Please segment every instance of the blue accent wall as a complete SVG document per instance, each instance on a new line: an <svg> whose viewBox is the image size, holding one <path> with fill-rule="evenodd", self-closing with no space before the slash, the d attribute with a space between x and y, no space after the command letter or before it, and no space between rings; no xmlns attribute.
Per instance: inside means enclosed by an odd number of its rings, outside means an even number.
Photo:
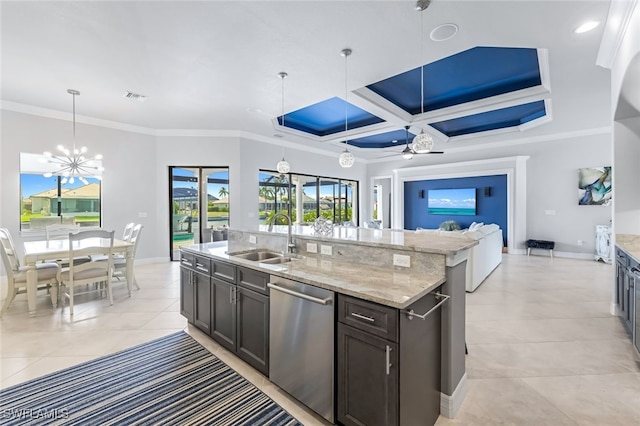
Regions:
<svg viewBox="0 0 640 426"><path fill-rule="evenodd" d="M405 182L404 187L404 219L405 229L415 230L418 226L425 229L437 229L441 223L447 220L454 220L460 224L461 228L468 228L472 222L494 223L499 225L503 232L503 237L506 244L508 238L507 231L507 175L492 175L490 176L482 176L459 178L415 181ZM427 209L428 193L429 189L450 189L453 188L476 188L476 216L470 216L429 215ZM485 188L490 188L491 196L485 195ZM423 194L424 198L419 197Z"/></svg>

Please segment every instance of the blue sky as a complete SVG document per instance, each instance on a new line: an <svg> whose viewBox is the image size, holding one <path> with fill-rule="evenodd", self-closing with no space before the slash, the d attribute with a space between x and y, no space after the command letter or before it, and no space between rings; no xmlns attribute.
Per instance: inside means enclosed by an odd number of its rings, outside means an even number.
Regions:
<svg viewBox="0 0 640 426"><path fill-rule="evenodd" d="M56 177L45 178L44 176L36 174L21 174L21 185L23 198L27 198L34 194L57 188L57 181ZM71 189L80 187L84 185L80 180L76 180L73 185L68 183L62 186L64 188ZM87 178L90 183L95 182L99 181L96 179Z"/></svg>
<svg viewBox="0 0 640 426"><path fill-rule="evenodd" d="M451 207L474 208L476 204L476 188L464 188L462 189L449 189L429 190L428 193L429 200L428 201L429 207Z"/></svg>

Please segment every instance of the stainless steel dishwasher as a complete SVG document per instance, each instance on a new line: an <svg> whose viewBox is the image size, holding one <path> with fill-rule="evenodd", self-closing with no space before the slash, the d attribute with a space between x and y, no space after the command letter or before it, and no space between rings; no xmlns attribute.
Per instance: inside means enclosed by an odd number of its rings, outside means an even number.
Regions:
<svg viewBox="0 0 640 426"><path fill-rule="evenodd" d="M334 328L335 296L334 292L275 276L271 276L269 285L270 290L270 356L269 379L284 390L329 421L334 423Z"/></svg>

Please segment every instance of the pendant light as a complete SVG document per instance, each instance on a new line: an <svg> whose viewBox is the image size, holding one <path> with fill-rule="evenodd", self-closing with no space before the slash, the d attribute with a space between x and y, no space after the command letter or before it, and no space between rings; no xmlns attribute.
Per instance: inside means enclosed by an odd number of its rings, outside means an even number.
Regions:
<svg viewBox="0 0 640 426"><path fill-rule="evenodd" d="M283 155L282 160L278 162L276 168L278 172L282 175L289 173L290 169L290 164L285 160L284 155L284 146L282 147ZM285 119L284 96L284 79L289 75L285 72L281 72L277 75L281 78L282 84L282 122L281 124L283 128L285 125Z"/></svg>
<svg viewBox="0 0 640 426"><path fill-rule="evenodd" d="M412 142L412 148L415 153L419 153L421 154L430 152L433 148L434 142L431 136L423 131L425 130L421 129L421 133L415 136ZM422 12L429 6L429 1L419 0L416 4L416 10L421 13L420 20L420 48L421 56L420 60L422 61L423 41L424 37L423 24L423 16ZM420 69L421 99L420 105L421 109L421 118L424 113L424 65L421 65Z"/></svg>
<svg viewBox="0 0 640 426"><path fill-rule="evenodd" d="M352 167L355 162L355 157L348 149L348 139L346 138L346 134L348 130L348 105L347 98L348 92L347 75L347 60L348 56L352 54L352 50L347 48L342 50L341 54L345 59L345 125L345 142L346 146L344 151L340 155L339 159L339 163L341 167L346 168Z"/></svg>
<svg viewBox="0 0 640 426"><path fill-rule="evenodd" d="M93 177L101 179L101 172L105 169L96 161L102 159L102 155L98 154L91 158L86 158L87 147L83 146L79 149L76 148L76 128L75 105L75 97L80 95L79 91L72 89L68 89L67 93L71 94L73 98L73 145L71 151L62 145L58 145L57 148L61 154L53 154L50 152L43 152L44 157L43 162L50 163L58 167L57 171L44 173L43 176L48 178L54 175L63 177L61 181L62 184L74 184L76 178L86 185L89 183L84 177Z"/></svg>

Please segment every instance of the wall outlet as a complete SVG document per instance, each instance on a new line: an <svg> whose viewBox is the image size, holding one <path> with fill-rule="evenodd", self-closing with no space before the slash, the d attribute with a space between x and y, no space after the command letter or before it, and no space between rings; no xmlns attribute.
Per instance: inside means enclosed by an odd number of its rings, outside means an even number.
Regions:
<svg viewBox="0 0 640 426"><path fill-rule="evenodd" d="M545 215L556 215L556 211L554 210L545 210Z"/></svg>
<svg viewBox="0 0 640 426"><path fill-rule="evenodd" d="M147 212L139 212L138 215L139 218L146 218L147 216Z"/></svg>
<svg viewBox="0 0 640 426"><path fill-rule="evenodd" d="M409 268L410 266L410 256L408 255L404 255L394 254L393 257L393 262L394 266L406 267Z"/></svg>
<svg viewBox="0 0 640 426"><path fill-rule="evenodd" d="M328 245L321 245L321 254L331 256L332 254L332 246Z"/></svg>
<svg viewBox="0 0 640 426"><path fill-rule="evenodd" d="M306 245L306 249L308 253L317 253L317 244L315 243L307 243Z"/></svg>
<svg viewBox="0 0 640 426"><path fill-rule="evenodd" d="M249 243L254 244L258 243L257 242L257 239L255 235L250 235L249 238Z"/></svg>
<svg viewBox="0 0 640 426"><path fill-rule="evenodd" d="M584 243L584 241L582 240L578 240L577 243L578 246L582 246Z"/></svg>

